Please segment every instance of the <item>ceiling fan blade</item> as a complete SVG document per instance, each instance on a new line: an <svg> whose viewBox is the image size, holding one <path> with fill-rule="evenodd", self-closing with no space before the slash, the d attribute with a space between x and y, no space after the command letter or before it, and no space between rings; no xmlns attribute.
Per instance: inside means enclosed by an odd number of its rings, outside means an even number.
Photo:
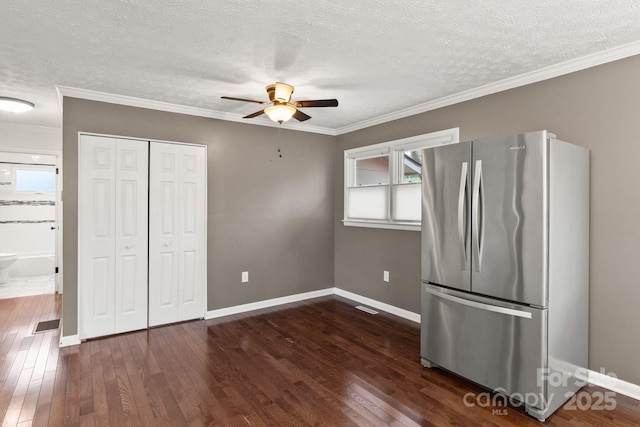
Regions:
<svg viewBox="0 0 640 427"><path fill-rule="evenodd" d="M297 110L296 113L293 114L293 118L294 118L299 121L305 121L311 118L312 117L308 115L299 110Z"/></svg>
<svg viewBox="0 0 640 427"><path fill-rule="evenodd" d="M315 100L297 101L293 104L298 108L319 107L338 107L338 99L328 99L326 100Z"/></svg>
<svg viewBox="0 0 640 427"><path fill-rule="evenodd" d="M224 99L238 101L255 103L262 104L267 104L267 102L254 100L239 98L234 97L222 96L221 99Z"/></svg>
<svg viewBox="0 0 640 427"><path fill-rule="evenodd" d="M247 119L248 118L253 118L258 116L262 114L264 114L264 110L261 110L256 112L243 117L243 118Z"/></svg>

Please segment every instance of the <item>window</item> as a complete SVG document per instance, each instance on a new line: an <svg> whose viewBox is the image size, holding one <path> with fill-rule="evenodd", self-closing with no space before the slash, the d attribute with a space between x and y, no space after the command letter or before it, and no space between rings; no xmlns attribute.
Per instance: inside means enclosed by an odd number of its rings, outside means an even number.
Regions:
<svg viewBox="0 0 640 427"><path fill-rule="evenodd" d="M351 226L413 230L420 230L421 208L422 149L434 146L459 142L459 128L453 128L448 130L347 150L344 153L345 182L344 186L344 225Z"/></svg>
<svg viewBox="0 0 640 427"><path fill-rule="evenodd" d="M369 158L357 159L355 167L356 169L356 186L371 185L381 185L389 183L389 159L387 155Z"/></svg>
<svg viewBox="0 0 640 427"><path fill-rule="evenodd" d="M421 182L422 150L413 149L415 150L404 150L401 156L402 164L401 168L402 174L401 183L408 183Z"/></svg>
<svg viewBox="0 0 640 427"><path fill-rule="evenodd" d="M21 169L15 169L15 190L18 192L36 192L40 193L45 192L55 192L55 172L51 170Z"/></svg>

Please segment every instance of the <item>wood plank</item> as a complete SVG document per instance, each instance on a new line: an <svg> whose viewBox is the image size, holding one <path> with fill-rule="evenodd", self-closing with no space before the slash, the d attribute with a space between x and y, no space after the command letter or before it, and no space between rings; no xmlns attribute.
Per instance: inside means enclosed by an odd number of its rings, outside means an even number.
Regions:
<svg viewBox="0 0 640 427"><path fill-rule="evenodd" d="M118 343L121 349L125 372L128 380L132 400L131 405L135 406L137 417L138 425L142 427L150 427L154 425L153 413L145 392L143 383L146 376L144 373L139 371L135 362L131 349L129 340L125 339L119 339Z"/></svg>
<svg viewBox="0 0 640 427"><path fill-rule="evenodd" d="M79 346L58 349L59 330L32 335L35 323L60 316L60 297L51 295L0 301L0 417L4 425L19 426L193 426L212 425L271 426L338 425L342 426L429 425L540 426L539 422L523 413L521 408L509 407L497 414L492 407L467 406L463 399L466 393L482 394L485 390L454 375L438 369L425 369L419 363L419 325L382 313L373 316L355 309L355 303L338 297L326 297L208 321L198 320L88 341ZM546 426L607 425L634 426L640 424L640 402L615 394L616 407L611 410L570 410L563 407L546 421ZM586 400L608 391L588 385L581 392Z"/></svg>
<svg viewBox="0 0 640 427"><path fill-rule="evenodd" d="M55 378L55 371L47 371L42 378L42 383L39 394L33 420L33 425L37 426L46 425L50 415L52 398L53 394Z"/></svg>
<svg viewBox="0 0 640 427"><path fill-rule="evenodd" d="M65 425L78 425L80 412L79 407L79 399L80 367L79 358L81 349L76 346L75 347L67 348L63 350L61 357L66 359L66 363L68 367L65 392L64 409L64 421Z"/></svg>

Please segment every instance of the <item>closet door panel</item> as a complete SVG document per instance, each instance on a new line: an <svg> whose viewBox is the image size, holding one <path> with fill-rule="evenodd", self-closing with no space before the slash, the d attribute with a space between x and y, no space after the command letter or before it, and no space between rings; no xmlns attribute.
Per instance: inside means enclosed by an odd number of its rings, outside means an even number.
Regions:
<svg viewBox="0 0 640 427"><path fill-rule="evenodd" d="M152 213L149 225L150 234L149 313L149 322L151 326L204 317L205 307L204 295L205 279L204 268L205 240L206 160L204 147L152 142L150 160L150 209Z"/></svg>
<svg viewBox="0 0 640 427"><path fill-rule="evenodd" d="M177 287L178 277L177 260L174 251L166 251L159 254L159 275L157 281L154 281L154 286L157 282L159 293L159 307L167 312L169 312L173 315L177 316ZM169 317L172 319L175 317Z"/></svg>
<svg viewBox="0 0 640 427"><path fill-rule="evenodd" d="M116 142L116 200L117 204L116 215L116 242L115 246L116 258L115 302L116 318L115 333L147 328L147 302L148 284L147 275L148 247L147 243L148 235L148 141L118 140Z"/></svg>
<svg viewBox="0 0 640 427"><path fill-rule="evenodd" d="M172 144L151 143L150 152L149 229L149 325L154 326L178 321L179 277L179 237L176 232L178 224L177 214L180 201L179 197L178 188L180 178L177 163L178 154Z"/></svg>
<svg viewBox="0 0 640 427"><path fill-rule="evenodd" d="M140 299L136 292L136 279L139 274L138 267L139 261L136 255L119 256L119 270L118 281L120 285L119 293L117 292L118 298L115 304L118 308L117 312L122 316L127 316L132 315L139 311L139 305ZM144 314L146 319L146 311ZM146 326L146 320L144 326Z"/></svg>
<svg viewBox="0 0 640 427"><path fill-rule="evenodd" d="M206 165L205 148L196 146L182 146L180 159L181 173L181 185L180 238L181 279L179 320L188 320L204 316L205 276L205 237L206 187Z"/></svg>
<svg viewBox="0 0 640 427"><path fill-rule="evenodd" d="M116 158L114 139L83 135L79 142L78 216L78 238L79 248L78 259L80 339L110 334L114 333L115 317L115 305L113 284L115 271L115 203L115 166Z"/></svg>
<svg viewBox="0 0 640 427"><path fill-rule="evenodd" d="M93 322L101 322L109 323L105 327L105 331L109 332L112 328L111 321L113 318L112 289L109 281L113 278L112 269L112 259L109 257L93 257L90 269L93 273L92 282L94 285L91 291L87 295L91 300L87 307L89 310L88 314Z"/></svg>

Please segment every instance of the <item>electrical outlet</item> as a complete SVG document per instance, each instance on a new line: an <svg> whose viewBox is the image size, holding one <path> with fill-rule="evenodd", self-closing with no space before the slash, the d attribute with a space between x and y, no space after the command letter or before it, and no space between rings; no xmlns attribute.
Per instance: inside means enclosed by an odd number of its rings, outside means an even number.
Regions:
<svg viewBox="0 0 640 427"><path fill-rule="evenodd" d="M389 271L385 271L387 270L383 271L383 279L385 282L389 282Z"/></svg>
<svg viewBox="0 0 640 427"><path fill-rule="evenodd" d="M249 275L248 271L243 271L241 277L242 283L247 283L249 280Z"/></svg>

